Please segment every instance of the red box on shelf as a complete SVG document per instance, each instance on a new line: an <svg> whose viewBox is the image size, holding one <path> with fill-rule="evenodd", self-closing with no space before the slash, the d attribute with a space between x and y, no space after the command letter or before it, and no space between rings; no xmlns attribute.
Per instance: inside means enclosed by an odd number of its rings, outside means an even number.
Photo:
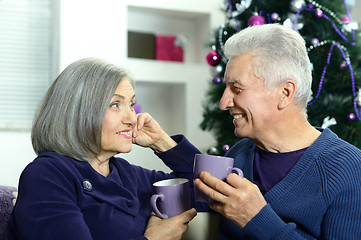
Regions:
<svg viewBox="0 0 361 240"><path fill-rule="evenodd" d="M184 54L182 46L178 46L176 43L177 38L178 37L174 36L156 35L156 50L155 48L156 56L156 60L173 61L179 62L183 62L183 58Z"/></svg>

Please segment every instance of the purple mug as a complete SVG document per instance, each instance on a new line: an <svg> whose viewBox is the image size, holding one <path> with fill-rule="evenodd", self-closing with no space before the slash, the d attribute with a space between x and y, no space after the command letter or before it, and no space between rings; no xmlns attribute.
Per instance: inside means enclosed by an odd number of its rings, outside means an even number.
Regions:
<svg viewBox="0 0 361 240"><path fill-rule="evenodd" d="M233 167L234 159L229 157L211 155L203 154L195 154L193 173L193 178L195 179L199 177L200 172L205 171L209 172L213 176L219 179L224 181L228 175L232 173L236 173L243 178L243 171L238 168ZM195 187L194 186L195 196L195 200L201 202L209 202L212 200L202 192Z"/></svg>
<svg viewBox="0 0 361 240"><path fill-rule="evenodd" d="M175 178L173 179L169 179L156 182L153 185L153 187L155 194L153 194L150 200L151 207L158 217L163 218L169 218L178 215L183 212L191 209L191 205L190 188L189 180L185 178Z"/></svg>

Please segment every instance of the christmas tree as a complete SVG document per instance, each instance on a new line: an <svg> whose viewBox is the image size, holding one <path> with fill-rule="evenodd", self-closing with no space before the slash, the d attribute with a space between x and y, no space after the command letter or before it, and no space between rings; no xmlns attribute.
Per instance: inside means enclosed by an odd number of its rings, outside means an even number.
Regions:
<svg viewBox="0 0 361 240"><path fill-rule="evenodd" d="M265 0L225 0L223 9L226 17L224 24L214 31L214 36L210 42L210 51L206 57L208 64L212 66L212 76L204 103L203 121L200 126L204 131L211 131L216 135L217 146L210 146L208 154L222 155L239 139L234 134L233 120L228 111L221 111L218 105L225 87L223 79L227 60L223 52L224 42L235 33L249 26L262 24L277 23L287 26L299 32L305 40L307 49L313 68L313 79L312 88L313 94L308 104L308 119L313 126L328 127L340 137L361 149L361 78L360 71L361 59L360 36L358 32L358 24L352 18L349 7L345 0Z"/></svg>

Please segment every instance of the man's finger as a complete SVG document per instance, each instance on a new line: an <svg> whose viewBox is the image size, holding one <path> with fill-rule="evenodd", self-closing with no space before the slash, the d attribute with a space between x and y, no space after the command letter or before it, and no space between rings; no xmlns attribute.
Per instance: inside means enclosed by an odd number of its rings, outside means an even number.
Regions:
<svg viewBox="0 0 361 240"><path fill-rule="evenodd" d="M228 176L226 179L229 185L230 185L235 188L240 188L244 187L244 185L248 182L250 182L247 179L236 174L233 173L229 175Z"/></svg>
<svg viewBox="0 0 361 240"><path fill-rule="evenodd" d="M206 174L200 173L200 178L195 180L195 183L198 189L211 198L216 201L223 203L225 202L229 192L231 188L228 184L216 178L211 176L209 173L204 173Z"/></svg>

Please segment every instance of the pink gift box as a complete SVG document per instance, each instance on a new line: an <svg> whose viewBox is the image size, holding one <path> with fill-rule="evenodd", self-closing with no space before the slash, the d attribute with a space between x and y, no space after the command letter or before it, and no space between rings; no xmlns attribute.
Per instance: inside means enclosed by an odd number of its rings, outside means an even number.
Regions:
<svg viewBox="0 0 361 240"><path fill-rule="evenodd" d="M183 48L180 46L176 46L175 41L176 43L176 36L171 36L157 35L156 38L156 60L173 61L179 62L183 62L183 55L184 57Z"/></svg>

